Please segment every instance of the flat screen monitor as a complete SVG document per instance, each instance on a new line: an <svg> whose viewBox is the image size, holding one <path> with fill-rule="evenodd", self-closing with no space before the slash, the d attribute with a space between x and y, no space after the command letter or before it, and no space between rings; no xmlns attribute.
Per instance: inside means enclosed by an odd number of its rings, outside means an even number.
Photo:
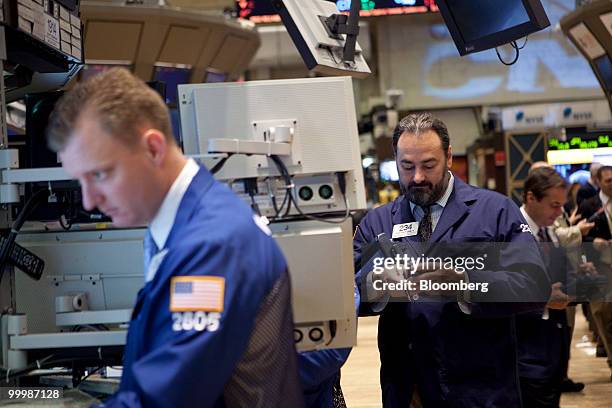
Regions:
<svg viewBox="0 0 612 408"><path fill-rule="evenodd" d="M460 54L464 55L490 49L513 41L548 27L550 24L540 0L437 0L437 4Z"/></svg>
<svg viewBox="0 0 612 408"><path fill-rule="evenodd" d="M227 78L227 74L220 72L209 70L207 70L204 80L205 83L218 83L225 82Z"/></svg>
<svg viewBox="0 0 612 408"><path fill-rule="evenodd" d="M598 75L601 79L602 85L608 93L612 92L612 62L610 58L606 53L604 55L593 60L593 63L596 68Z"/></svg>
<svg viewBox="0 0 612 408"><path fill-rule="evenodd" d="M555 170L560 174L570 183L577 183L584 184L590 179L589 163L581 163L577 164L562 164L554 165Z"/></svg>
<svg viewBox="0 0 612 408"><path fill-rule="evenodd" d="M156 66L154 72L153 80L162 82L166 84L165 102L171 106L175 106L177 102L177 85L182 84L189 83L190 81L192 70L191 68L176 67Z"/></svg>
<svg viewBox="0 0 612 408"><path fill-rule="evenodd" d="M379 166L380 170L380 175L381 181L394 182L399 182L399 176L396 162L394 160L390 160L381 162Z"/></svg>

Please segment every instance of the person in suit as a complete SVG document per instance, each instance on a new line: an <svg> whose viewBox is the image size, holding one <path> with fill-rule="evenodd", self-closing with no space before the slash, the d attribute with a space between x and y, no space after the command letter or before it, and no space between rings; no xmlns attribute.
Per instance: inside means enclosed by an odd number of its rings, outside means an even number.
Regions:
<svg viewBox="0 0 612 408"><path fill-rule="evenodd" d="M294 347L289 281L286 261L267 228L235 194L214 179L208 171L183 155L173 137L168 111L162 99L142 81L124 69L114 68L78 84L61 98L50 118L48 144L58 152L65 170L80 182L84 207L89 210L97 208L110 217L116 227L148 226L145 239L145 283L136 300L125 346L123 372L118 392L105 401L104 407L207 407L304 406L297 370L297 354Z"/></svg>
<svg viewBox="0 0 612 408"><path fill-rule="evenodd" d="M525 182L521 211L526 220L535 239L540 242L542 251L552 282L551 296L545 310L519 314L516 319L516 329L518 341L519 371L522 399L525 407L535 408L558 407L560 402L561 390L569 359L569 335L570 330L565 310L569 303L570 299L565 288L571 285L571 276L568 280L569 263L559 239L556 234L553 225L563 212L563 206L566 200L567 183L552 167L542 167L530 172Z"/></svg>
<svg viewBox="0 0 612 408"><path fill-rule="evenodd" d="M578 191L576 197L576 203L579 207L582 202L595 196L596 196L599 190L599 186L597 180L597 173L599 169L602 165L599 163L592 163L590 167L590 177L586 184L581 187Z"/></svg>
<svg viewBox="0 0 612 408"><path fill-rule="evenodd" d="M598 170L596 177L601 189L597 195L583 202L580 208L585 217L590 217L596 225L584 240L588 242L592 242L592 246L587 247L587 255L593 260L601 274L608 277L608 287L604 298L590 302L590 310L598 337L602 347L601 355L598 348L598 355L606 356L612 379L612 297L610 293L612 289L612 260L610 256L612 250L612 166L601 166Z"/></svg>
<svg viewBox="0 0 612 408"><path fill-rule="evenodd" d="M600 191L592 197L582 202L580 206L580 213L586 218L592 218L595 223L595 228L587 235L592 242L599 238L598 242L602 242L606 240L610 241L610 213L608 208L612 202L612 166L600 166L596 176L597 182L600 187Z"/></svg>
<svg viewBox="0 0 612 408"><path fill-rule="evenodd" d="M444 123L429 113L407 115L396 127L393 138L393 147L400 176L401 196L393 202L369 211L359 224L354 239L357 284L361 291L360 315L379 314L378 341L381 364L380 377L384 407L407 407L419 396L424 407L497 407L520 406L520 391L518 381L514 320L517 313L542 308L550 292L550 283L535 242L519 209L510 199L494 192L470 186L455 177L449 170L452 163L452 153L448 131ZM454 283L464 281L489 284L493 292L503 297L505 302L479 302L476 291L446 293L443 300L435 302L386 302L392 294L374 290L380 280L366 267L370 258L369 245L375 243L382 232L396 243L472 243L495 242L510 243L508 251L501 255L498 270L469 270L461 274L448 268L422 272L417 279L440 283ZM424 291L422 297L432 295ZM394 279L385 275L386 280Z"/></svg>

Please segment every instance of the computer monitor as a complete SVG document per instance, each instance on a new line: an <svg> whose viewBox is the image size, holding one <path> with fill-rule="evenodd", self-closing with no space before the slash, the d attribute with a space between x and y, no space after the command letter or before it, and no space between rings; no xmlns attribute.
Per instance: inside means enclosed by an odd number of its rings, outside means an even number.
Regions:
<svg viewBox="0 0 612 408"><path fill-rule="evenodd" d="M362 166L352 81L351 77L324 77L317 78L259 81L236 83L219 83L179 85L179 106L181 118L181 131L185 155L200 155L210 153L209 144L212 139L228 139L242 141L266 141L266 130L275 127L284 126L292 129L291 153L282 157L291 175L305 176L350 171L351 183L355 180L357 192L363 192ZM215 176L219 179L228 180L255 177L264 177L269 174L277 175L276 168L270 159L264 155L234 155Z"/></svg>
<svg viewBox="0 0 612 408"><path fill-rule="evenodd" d="M503 45L548 27L550 24L540 0L437 0L436 2L460 54L464 55L481 51Z"/></svg>
<svg viewBox="0 0 612 408"><path fill-rule="evenodd" d="M190 67L179 67L159 66L155 66L153 78L156 81L163 82L165 85L165 102L170 106L176 106L177 100L177 88L178 84L189 83L191 78L192 70Z"/></svg>
<svg viewBox="0 0 612 408"><path fill-rule="evenodd" d="M602 56L594 59L593 63L596 68L596 72L600 78L602 86L607 93L612 93L612 62L610 58L607 53Z"/></svg>

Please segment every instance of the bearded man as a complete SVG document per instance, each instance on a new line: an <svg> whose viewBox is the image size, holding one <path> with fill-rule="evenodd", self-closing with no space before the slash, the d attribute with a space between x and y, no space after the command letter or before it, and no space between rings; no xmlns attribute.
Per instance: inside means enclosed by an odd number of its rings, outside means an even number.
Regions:
<svg viewBox="0 0 612 408"><path fill-rule="evenodd" d="M539 252L528 226L517 205L507 198L495 192L473 187L456 178L449 170L452 164L452 150L446 124L428 113L417 113L405 117L394 131L393 146L400 179L402 195L393 202L370 211L359 224L353 241L357 273L356 281L362 293L360 313L364 315L380 313L378 339L381 363L380 377L384 407L408 407L419 396L423 407L521 407L517 369L514 318L516 314L536 309L542 309L550 291L550 283ZM455 268L423 269L410 276L375 275L364 266L368 263L369 244L376 242L382 232L395 243L419 245L469 243L481 245L486 242L516 245L500 253L497 263L479 270L475 268L460 271ZM446 285L460 283L487 284L491 296L485 301L481 294L468 290L433 293L416 289L420 300L389 302L390 293L371 291L378 279L388 282L402 278L415 282L423 280Z"/></svg>

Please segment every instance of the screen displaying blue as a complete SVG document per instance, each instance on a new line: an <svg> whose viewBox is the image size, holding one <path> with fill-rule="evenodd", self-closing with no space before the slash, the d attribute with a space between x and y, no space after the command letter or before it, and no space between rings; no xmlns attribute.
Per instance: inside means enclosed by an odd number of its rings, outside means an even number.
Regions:
<svg viewBox="0 0 612 408"><path fill-rule="evenodd" d="M523 0L447 0L448 6L463 38L466 43L503 31L530 21L529 16L522 1Z"/></svg>
<svg viewBox="0 0 612 408"><path fill-rule="evenodd" d="M593 61L599 73L600 77L601 77L608 92L612 92L612 62L607 54L593 60Z"/></svg>
<svg viewBox="0 0 612 408"><path fill-rule="evenodd" d="M182 84L189 83L192 70L189 68L165 67L156 66L154 74L154 80L166 83L166 103L173 105L177 103L177 91L178 93L177 85Z"/></svg>

